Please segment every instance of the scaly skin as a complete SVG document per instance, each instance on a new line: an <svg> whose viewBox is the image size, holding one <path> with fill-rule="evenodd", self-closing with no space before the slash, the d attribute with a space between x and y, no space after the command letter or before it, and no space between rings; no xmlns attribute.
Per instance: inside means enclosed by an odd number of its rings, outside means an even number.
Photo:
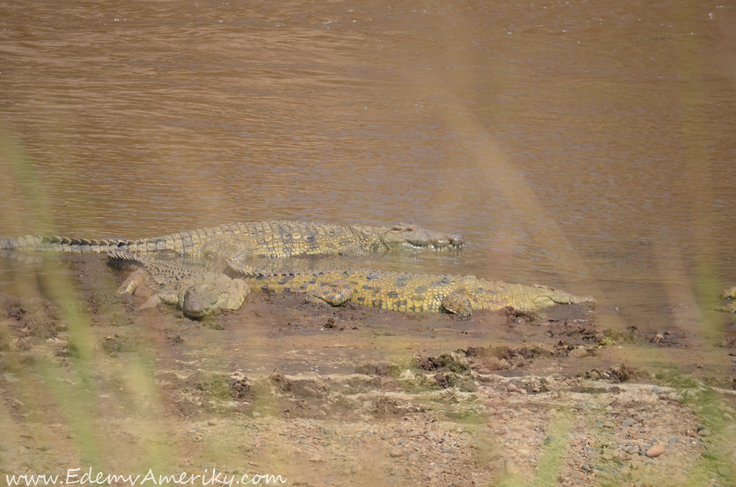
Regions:
<svg viewBox="0 0 736 487"><path fill-rule="evenodd" d="M721 298L725 300L729 300L727 304L723 306L716 308L716 310L726 312L736 313L736 302L732 301L732 300L736 299L736 286L726 290L722 293Z"/></svg>
<svg viewBox="0 0 736 487"><path fill-rule="evenodd" d="M344 226L321 223L310 223L290 221L272 221L253 223L236 223L164 236L137 240L104 239L100 240L51 236L25 236L14 239L0 239L0 249L19 251L42 251L66 253L102 253L118 251L132 253L151 253L168 252L184 255L225 260L232 258L239 260L255 257L284 258L299 255L363 255L386 252L403 248L429 248L434 249L459 248L465 243L461 235L433 232L417 226L400 224L394 227L383 227L356 225Z"/></svg>
<svg viewBox="0 0 736 487"><path fill-rule="evenodd" d="M270 293L287 293L291 292L306 293L311 300L318 300L337 306L352 301L362 305L402 312L446 312L467 316L481 309L498 310L509 306L519 311L532 312L557 304L566 304L593 301L590 297L582 298L549 287L539 286L532 287L495 281L488 281L471 276L450 276L384 272L360 269L329 272L298 273L284 276L262 276L254 277L246 273L243 278L253 292Z"/></svg>
<svg viewBox="0 0 736 487"><path fill-rule="evenodd" d="M119 294L132 294L140 287L153 287L152 296L142 305L141 309L152 307L161 302L178 306L186 316L193 318L201 318L206 315L216 313L222 309L236 310L241 307L249 291L247 284L242 280L229 278L223 274L211 272L199 267L158 260L143 254L133 254L121 252L109 252L108 261L111 266L121 269L133 268L137 270L117 289Z"/></svg>

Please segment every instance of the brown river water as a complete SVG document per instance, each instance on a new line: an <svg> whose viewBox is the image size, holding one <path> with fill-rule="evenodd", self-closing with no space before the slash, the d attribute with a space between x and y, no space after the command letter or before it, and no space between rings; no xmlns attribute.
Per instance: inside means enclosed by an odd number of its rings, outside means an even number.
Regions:
<svg viewBox="0 0 736 487"><path fill-rule="evenodd" d="M289 219L372 224L415 223L432 229L463 232L469 243L462 253L385 259L389 268L424 272L466 274L527 284L542 283L596 297L601 306L621 310L619 324L648 328L694 326L709 314L722 287L736 284L735 220L736 196L736 8L729 2L658 1L410 2L230 2L198 0L132 1L0 2L0 126L3 150L0 156L0 236L53 232L72 236L145 237L231 222Z"/></svg>

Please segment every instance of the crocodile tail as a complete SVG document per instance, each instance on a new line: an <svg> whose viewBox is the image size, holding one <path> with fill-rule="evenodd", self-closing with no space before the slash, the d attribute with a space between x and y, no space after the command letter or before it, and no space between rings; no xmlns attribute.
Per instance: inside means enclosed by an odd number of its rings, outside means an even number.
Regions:
<svg viewBox="0 0 736 487"><path fill-rule="evenodd" d="M171 236L136 240L118 239L93 239L59 236L26 235L16 238L7 238L0 239L0 250L32 251L66 253L106 253L119 251L126 252L144 252L177 251L188 250L182 244L183 234L179 234Z"/></svg>
<svg viewBox="0 0 736 487"><path fill-rule="evenodd" d="M108 264L113 267L121 270L125 270L133 267L137 268L144 267L150 264L155 259L143 254L136 254L124 251L114 250L107 251L108 260Z"/></svg>

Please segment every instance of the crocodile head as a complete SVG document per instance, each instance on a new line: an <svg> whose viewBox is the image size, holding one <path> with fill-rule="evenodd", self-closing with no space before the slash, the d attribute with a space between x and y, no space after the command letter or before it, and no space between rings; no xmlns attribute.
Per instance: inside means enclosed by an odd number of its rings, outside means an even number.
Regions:
<svg viewBox="0 0 736 487"><path fill-rule="evenodd" d="M400 224L386 229L382 236L383 242L388 246L406 245L417 248L452 249L456 249L462 247L465 241L461 234L456 233L448 234L427 230L415 225Z"/></svg>
<svg viewBox="0 0 736 487"><path fill-rule="evenodd" d="M532 292L534 295L532 299L537 309L541 309L558 304L572 304L586 302L594 302L594 300L591 296L580 297L552 288L545 286L535 285Z"/></svg>
<svg viewBox="0 0 736 487"><path fill-rule="evenodd" d="M183 292L180 301L180 307L186 316L193 318L201 318L209 314L216 313L223 309L237 310L241 307L249 291L247 284L239 279L231 279L223 275L208 282L192 285Z"/></svg>

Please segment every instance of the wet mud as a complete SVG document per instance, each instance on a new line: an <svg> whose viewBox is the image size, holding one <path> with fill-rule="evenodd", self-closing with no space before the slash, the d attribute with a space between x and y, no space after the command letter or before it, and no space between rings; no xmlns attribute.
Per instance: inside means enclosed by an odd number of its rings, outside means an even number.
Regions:
<svg viewBox="0 0 736 487"><path fill-rule="evenodd" d="M592 304L559 306L539 314L482 311L466 319L444 314L406 314L348 305L338 308L306 302L302 295L250 295L242 308L195 322L168 306L138 311L143 296L120 296L114 291L126 275L107 267L101 257L71 256L54 268L12 263L12 274L33 279L33 293L2 293L0 320L0 398L10 421L0 441L0 469L5 473L66 473L68 467L123 472L154 464L162 473L221 471L228 475L281 474L289 485L525 485L671 485L697 480L698 485L730 485L733 481L734 386L733 316L723 315L725 335L704 336L675 329L643 332L633 327L611 327L618 310ZM57 288L60 282L70 283L66 294Z"/></svg>

